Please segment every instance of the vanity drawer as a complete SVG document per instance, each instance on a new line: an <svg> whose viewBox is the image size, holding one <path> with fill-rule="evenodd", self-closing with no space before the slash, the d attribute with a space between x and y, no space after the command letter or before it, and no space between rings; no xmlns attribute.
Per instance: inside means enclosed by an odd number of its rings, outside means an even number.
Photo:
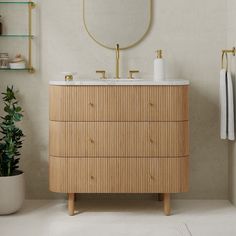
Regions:
<svg viewBox="0 0 236 236"><path fill-rule="evenodd" d="M177 158L107 158L62 158L50 157L49 160L50 190L56 192L75 193L73 192L82 193L137 193L178 192L184 192L188 190L188 167L189 157Z"/></svg>
<svg viewBox="0 0 236 236"><path fill-rule="evenodd" d="M181 121L188 120L188 86L107 86L56 86L50 85L50 120L59 121Z"/></svg>
<svg viewBox="0 0 236 236"><path fill-rule="evenodd" d="M189 156L189 126L188 121L180 122L62 122L50 121L50 149L49 151L51 156L66 157L118 157L168 157Z"/></svg>

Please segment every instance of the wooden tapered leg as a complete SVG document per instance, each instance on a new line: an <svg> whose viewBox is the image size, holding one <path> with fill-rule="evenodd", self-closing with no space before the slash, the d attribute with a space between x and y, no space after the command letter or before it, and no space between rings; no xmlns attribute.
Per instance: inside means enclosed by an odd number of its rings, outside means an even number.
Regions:
<svg viewBox="0 0 236 236"><path fill-rule="evenodd" d="M158 193L158 201L163 201L163 193Z"/></svg>
<svg viewBox="0 0 236 236"><path fill-rule="evenodd" d="M75 199L75 194L73 193L68 193L68 212L70 216L73 216L74 215L74 211Z"/></svg>
<svg viewBox="0 0 236 236"><path fill-rule="evenodd" d="M163 194L164 200L163 198L164 202L163 201L164 204L164 212L166 216L169 216L171 214L170 199L170 193L165 193Z"/></svg>

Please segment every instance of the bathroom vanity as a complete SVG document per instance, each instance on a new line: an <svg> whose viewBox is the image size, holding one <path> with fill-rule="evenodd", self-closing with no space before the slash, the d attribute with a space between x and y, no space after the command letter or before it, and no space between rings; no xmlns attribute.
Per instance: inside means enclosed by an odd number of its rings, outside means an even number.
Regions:
<svg viewBox="0 0 236 236"><path fill-rule="evenodd" d="M54 192L67 193L69 198L68 207L70 216L74 214L74 207L75 193L156 193L163 194L164 204L164 211L166 215L170 215L170 193L188 192L189 139L189 125L188 96L189 82L181 80L155 82L151 81L127 81L98 80L96 81L76 81L72 82L56 81L50 81L50 137L49 160L49 179L50 190Z"/></svg>

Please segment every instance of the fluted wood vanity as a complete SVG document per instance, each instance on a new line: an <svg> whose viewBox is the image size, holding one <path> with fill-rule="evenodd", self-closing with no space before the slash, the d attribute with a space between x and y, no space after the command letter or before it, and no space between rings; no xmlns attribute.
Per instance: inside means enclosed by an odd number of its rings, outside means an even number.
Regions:
<svg viewBox="0 0 236 236"><path fill-rule="evenodd" d="M153 82L147 83L103 83L61 82L51 81L50 86L50 133L49 166L50 191L68 193L69 199L69 214L72 215L74 211L74 193L164 193L164 210L166 215L170 215L170 193L186 192L188 188L189 136L188 107L188 82L162 83L158 84Z"/></svg>

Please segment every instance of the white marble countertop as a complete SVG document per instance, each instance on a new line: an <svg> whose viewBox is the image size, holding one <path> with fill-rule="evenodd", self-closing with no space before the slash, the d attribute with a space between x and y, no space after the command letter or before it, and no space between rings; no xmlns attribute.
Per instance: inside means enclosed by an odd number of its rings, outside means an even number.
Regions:
<svg viewBox="0 0 236 236"><path fill-rule="evenodd" d="M130 80L126 79L97 79L95 80L84 80L64 81L50 81L49 84L52 85L67 86L86 85L131 85L135 86L136 85L159 85L163 86L166 85L166 86L170 85L179 86L184 85L188 85L191 83L187 80L170 80L156 81L150 80L134 79Z"/></svg>

